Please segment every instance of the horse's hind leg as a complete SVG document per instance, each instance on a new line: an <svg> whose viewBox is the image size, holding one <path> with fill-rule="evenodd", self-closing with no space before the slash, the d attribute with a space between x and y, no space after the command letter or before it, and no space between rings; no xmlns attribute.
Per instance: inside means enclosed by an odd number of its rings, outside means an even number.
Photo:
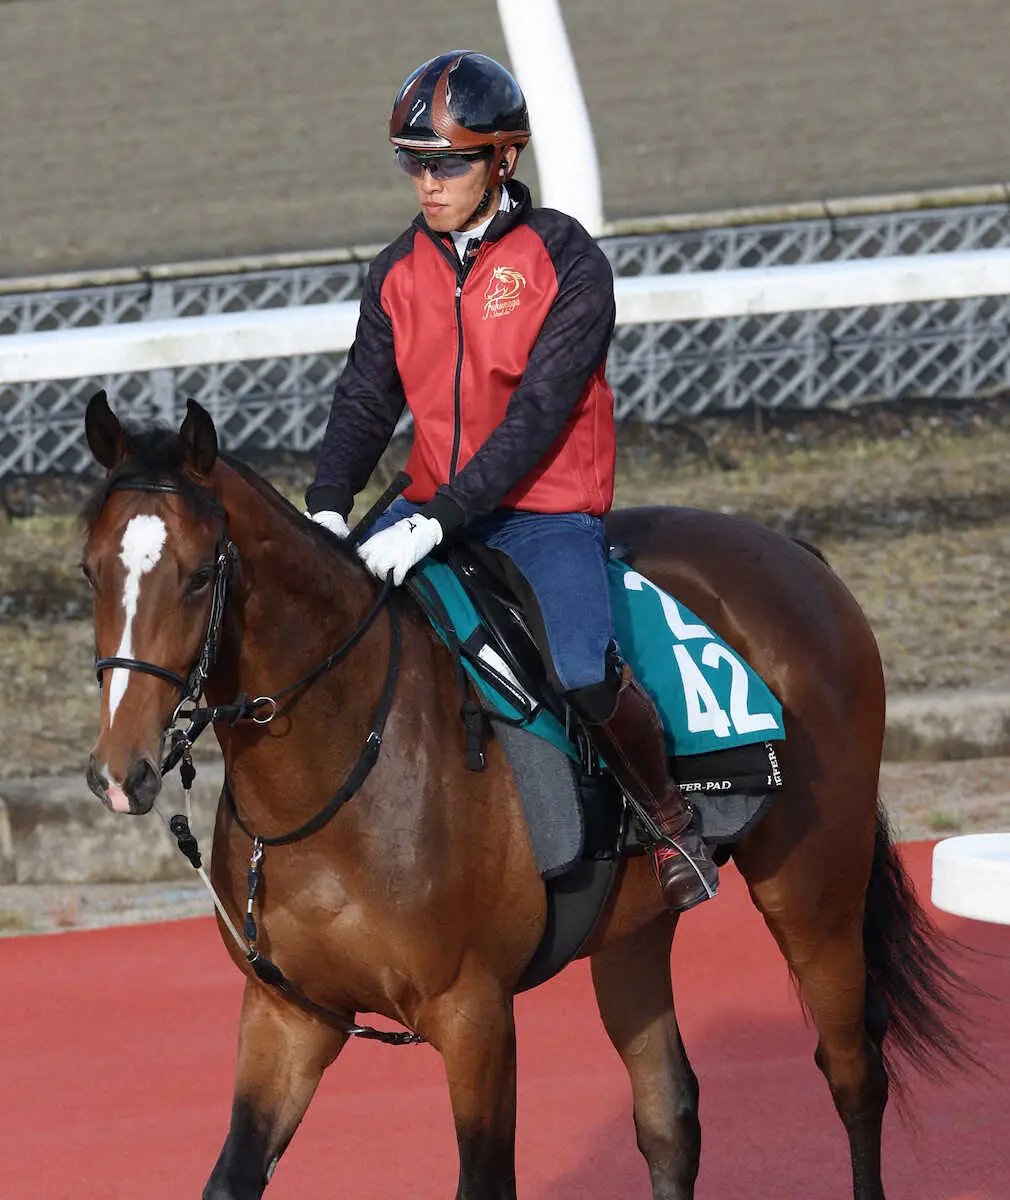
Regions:
<svg viewBox="0 0 1010 1200"><path fill-rule="evenodd" d="M259 1200L278 1160L293 1135L313 1095L324 1069L332 1062L348 1038L305 1014L289 1001L271 993L258 981L247 981L240 1027L237 1069L230 1129L224 1146L203 1193L203 1200Z"/></svg>
<svg viewBox="0 0 1010 1200"><path fill-rule="evenodd" d="M819 1037L815 1061L824 1074L849 1140L854 1200L884 1200L881 1172L881 1127L888 1094L888 1079L880 1048L887 1016L869 990L863 944L864 898L872 854L872 838L836 830L832 834L812 837L774 872L766 867L768 847L743 845L734 856L749 884L752 896L795 975Z"/></svg>
<svg viewBox="0 0 1010 1200"><path fill-rule="evenodd" d="M599 1010L606 1029L628 1072L631 1081L638 1146L648 1165L655 1200L692 1200L700 1159L701 1134L698 1116L699 1085L684 1050L674 1010L670 968L670 949L675 925L667 915L594 953L590 961Z"/></svg>

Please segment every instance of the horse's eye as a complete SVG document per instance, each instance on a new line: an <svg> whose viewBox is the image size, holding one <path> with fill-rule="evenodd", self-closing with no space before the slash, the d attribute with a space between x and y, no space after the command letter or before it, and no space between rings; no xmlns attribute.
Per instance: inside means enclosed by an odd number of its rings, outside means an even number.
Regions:
<svg viewBox="0 0 1010 1200"><path fill-rule="evenodd" d="M205 590L209 585L213 577L213 569L210 567L202 567L195 572L191 577L187 586L187 591L189 595L196 595Z"/></svg>
<svg viewBox="0 0 1010 1200"><path fill-rule="evenodd" d="M80 565L81 572L88 584L93 589L94 587L94 579L88 566L83 561Z"/></svg>

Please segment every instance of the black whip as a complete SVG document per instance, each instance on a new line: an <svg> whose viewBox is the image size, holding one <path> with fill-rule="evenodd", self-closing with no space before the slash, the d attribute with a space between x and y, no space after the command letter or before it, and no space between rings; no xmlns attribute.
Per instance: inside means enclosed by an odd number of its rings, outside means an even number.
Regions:
<svg viewBox="0 0 1010 1200"><path fill-rule="evenodd" d="M358 544L367 534L369 530L390 505L412 482L411 477L405 471L400 471L352 530L346 540L346 544L352 547Z"/></svg>

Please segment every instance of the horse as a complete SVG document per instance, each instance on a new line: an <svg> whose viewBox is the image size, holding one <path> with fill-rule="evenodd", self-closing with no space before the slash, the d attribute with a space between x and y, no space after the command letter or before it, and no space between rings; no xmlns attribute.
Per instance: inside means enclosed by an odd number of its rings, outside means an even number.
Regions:
<svg viewBox="0 0 1010 1200"><path fill-rule="evenodd" d="M161 757L182 697L206 692L228 781L216 814L211 870L223 940L245 980L230 1127L203 1200L250 1200L261 1197L325 1070L355 1032L358 1013L383 1014L432 1045L443 1057L458 1145L458 1200L515 1200L516 1047L512 997L545 927L545 900L512 776L497 740L489 741L484 772L466 769L455 664L414 603L370 578L351 549L310 521L243 461L219 451L213 419L192 400L179 430L125 429L99 392L86 408L86 440L107 474L91 504L82 566L93 590L96 652L103 685L99 734L88 767L89 786L113 811L149 812L162 784ZM819 1035L815 1056L849 1141L853 1200L882 1200L881 1129L897 1047L925 1067L962 1057L955 975L900 866L877 795L886 694L877 644L860 606L830 567L808 547L743 518L688 508L644 507L611 512L607 529L635 569L687 604L763 676L784 705L783 787L766 816L732 848L732 857L776 942ZM625 859L602 916L585 946L601 1020L630 1077L638 1146L647 1163L654 1200L691 1200L700 1161L699 1087L678 1030L670 971L671 943L679 919L665 910L648 856ZM270 846L258 886L257 949L283 961L272 976L234 933L249 902L252 836ZM353 775L357 793L323 822L327 796L346 794Z"/></svg>

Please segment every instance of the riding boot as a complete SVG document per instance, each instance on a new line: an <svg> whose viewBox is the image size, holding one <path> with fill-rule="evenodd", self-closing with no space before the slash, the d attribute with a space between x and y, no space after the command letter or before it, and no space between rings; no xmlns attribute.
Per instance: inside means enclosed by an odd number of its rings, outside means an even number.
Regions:
<svg viewBox="0 0 1010 1200"><path fill-rule="evenodd" d="M683 911L716 895L718 888L718 871L699 833L694 811L668 772L666 748L661 720L652 702L625 665L615 708L605 721L585 724L594 746L622 788L645 812L664 839L654 852L654 864L666 904L671 911Z"/></svg>

